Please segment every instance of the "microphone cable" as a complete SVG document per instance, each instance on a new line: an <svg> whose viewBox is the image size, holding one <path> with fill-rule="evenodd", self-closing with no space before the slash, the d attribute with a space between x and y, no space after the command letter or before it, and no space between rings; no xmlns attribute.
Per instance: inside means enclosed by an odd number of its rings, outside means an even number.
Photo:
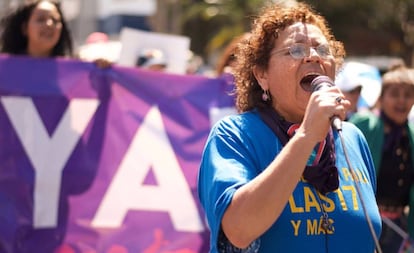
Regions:
<svg viewBox="0 0 414 253"><path fill-rule="evenodd" d="M377 237L371 220L369 216L368 217L368 212L358 183L359 179L357 177L353 168L350 163L346 148L345 149L344 139L342 133L342 129L340 128L341 129L336 129L338 134L340 138L340 141L342 146L346 161L348 165L350 172L355 183L355 185L364 213L366 219L373 239L375 243L376 249L376 253L382 253L378 238Z"/></svg>

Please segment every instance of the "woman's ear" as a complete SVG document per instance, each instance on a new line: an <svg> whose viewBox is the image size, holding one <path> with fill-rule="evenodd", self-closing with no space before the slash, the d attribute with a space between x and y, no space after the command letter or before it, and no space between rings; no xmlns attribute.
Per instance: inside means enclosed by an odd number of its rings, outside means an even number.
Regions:
<svg viewBox="0 0 414 253"><path fill-rule="evenodd" d="M253 69L253 73L255 77L262 89L263 90L269 90L269 88L267 78L267 73L264 69L257 66L256 65Z"/></svg>

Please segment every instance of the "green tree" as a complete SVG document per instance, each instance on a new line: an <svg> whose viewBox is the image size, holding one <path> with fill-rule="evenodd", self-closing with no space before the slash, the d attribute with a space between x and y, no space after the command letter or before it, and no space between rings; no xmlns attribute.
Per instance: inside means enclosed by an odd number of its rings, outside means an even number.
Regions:
<svg viewBox="0 0 414 253"><path fill-rule="evenodd" d="M381 55L402 57L409 66L414 64L414 0L302 0L315 7L318 12L325 16L338 39L344 42L349 56L360 56ZM180 19L182 23L182 33L190 37L192 50L196 53L204 57L221 50L232 38L249 30L251 19L268 0L175 0L176 4L180 4L182 9ZM283 2L289 0L277 0Z"/></svg>
<svg viewBox="0 0 414 253"><path fill-rule="evenodd" d="M320 13L326 17L334 32L337 38L345 43L348 55L356 56L383 55L402 57L408 65L413 65L414 29L414 0L346 0L341 1L335 0L305 0L316 8Z"/></svg>
<svg viewBox="0 0 414 253"><path fill-rule="evenodd" d="M262 7L266 0L204 0L200 1L182 0L183 10L182 20L184 29L183 30L184 34L190 37L192 41L192 50L198 54L206 57L215 52L220 50L231 41L234 37L242 34L250 29L251 17L256 14L258 10Z"/></svg>

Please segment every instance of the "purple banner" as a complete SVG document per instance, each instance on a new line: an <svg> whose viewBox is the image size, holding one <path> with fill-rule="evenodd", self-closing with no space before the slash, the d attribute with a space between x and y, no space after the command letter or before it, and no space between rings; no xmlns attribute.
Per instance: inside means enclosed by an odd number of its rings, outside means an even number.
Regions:
<svg viewBox="0 0 414 253"><path fill-rule="evenodd" d="M198 76L183 76L144 71L136 68L125 68L117 66L102 70L91 63L60 59L37 59L1 56L0 61L0 179L0 253L40 252L91 253L96 252L115 253L191 253L208 251L208 230L197 196L196 182L201 153L211 126L217 119L233 110L233 99L228 94L232 87L225 78L214 79Z"/></svg>

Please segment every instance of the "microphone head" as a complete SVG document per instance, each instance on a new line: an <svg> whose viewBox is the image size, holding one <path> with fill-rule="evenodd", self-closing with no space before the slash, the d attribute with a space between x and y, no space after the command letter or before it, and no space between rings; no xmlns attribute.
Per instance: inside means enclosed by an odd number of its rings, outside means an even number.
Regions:
<svg viewBox="0 0 414 253"><path fill-rule="evenodd" d="M318 90L324 86L330 87L335 85L333 81L330 77L322 75L320 75L313 79L310 86L311 86L311 91L313 92Z"/></svg>
<svg viewBox="0 0 414 253"><path fill-rule="evenodd" d="M317 76L316 78L312 80L311 85L310 84L312 92L319 90L326 87L326 88L331 87L335 85L332 79L327 76L321 75L322 76ZM335 116L331 117L331 123L332 127L338 131L341 131L342 129L342 123L341 119L337 116L333 115Z"/></svg>

